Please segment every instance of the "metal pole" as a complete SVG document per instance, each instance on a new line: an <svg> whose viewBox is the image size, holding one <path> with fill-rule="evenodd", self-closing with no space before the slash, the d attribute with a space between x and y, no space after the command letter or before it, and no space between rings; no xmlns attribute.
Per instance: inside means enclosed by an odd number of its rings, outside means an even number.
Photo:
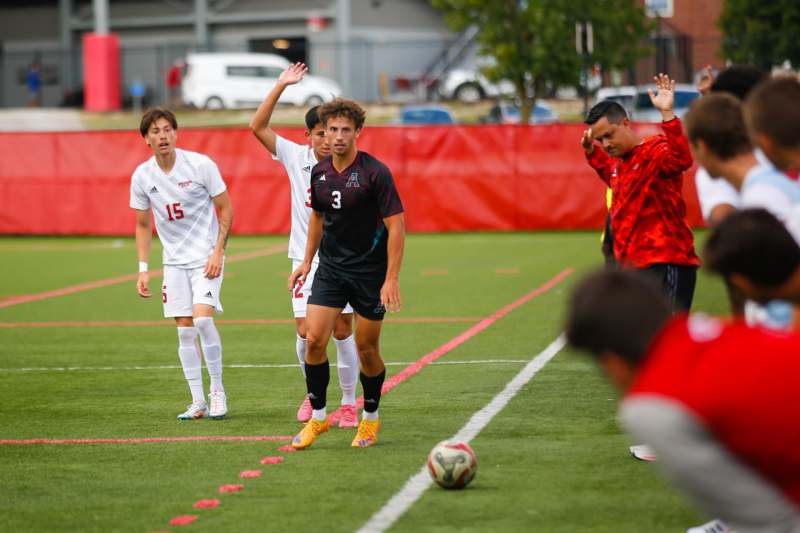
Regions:
<svg viewBox="0 0 800 533"><path fill-rule="evenodd" d="M338 82L342 87L344 95L351 95L352 91L350 76L350 56L351 4L350 0L337 0L336 9L336 26L337 48L337 66Z"/></svg>
<svg viewBox="0 0 800 533"><path fill-rule="evenodd" d="M109 19L109 11L108 0L93 0L94 14L94 33L101 35L108 35L110 26Z"/></svg>
<svg viewBox="0 0 800 533"><path fill-rule="evenodd" d="M72 58L73 47L71 27L72 6L72 0L59 0L59 19L62 75L62 93L72 89L73 85L73 71L72 67L73 57Z"/></svg>
<svg viewBox="0 0 800 533"><path fill-rule="evenodd" d="M207 50L209 46L208 29L208 24L207 20L208 16L208 0L195 0L194 27L196 44L199 50L203 51Z"/></svg>

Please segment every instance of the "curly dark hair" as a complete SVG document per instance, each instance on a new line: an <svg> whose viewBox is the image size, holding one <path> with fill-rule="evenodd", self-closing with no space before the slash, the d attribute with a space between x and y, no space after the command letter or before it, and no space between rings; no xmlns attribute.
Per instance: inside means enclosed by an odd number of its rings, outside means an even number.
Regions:
<svg viewBox="0 0 800 533"><path fill-rule="evenodd" d="M161 107L156 107L147 110L143 115L140 124L139 130L142 137L146 137L148 131L151 125L159 119L164 118L170 123L173 129L178 130L178 124L175 115L168 109Z"/></svg>
<svg viewBox="0 0 800 533"><path fill-rule="evenodd" d="M342 98L338 98L319 107L318 113L324 126L326 126L328 119L341 116L353 120L356 130L360 130L365 122L366 113L355 101Z"/></svg>

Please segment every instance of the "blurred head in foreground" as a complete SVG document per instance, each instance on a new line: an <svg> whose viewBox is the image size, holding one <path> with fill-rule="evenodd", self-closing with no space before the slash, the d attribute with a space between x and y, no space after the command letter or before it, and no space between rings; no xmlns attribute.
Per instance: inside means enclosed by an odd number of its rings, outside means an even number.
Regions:
<svg viewBox="0 0 800 533"><path fill-rule="evenodd" d="M745 116L751 137L773 163L782 170L800 170L800 108L800 81L795 77L781 77L771 79L757 86L746 98Z"/></svg>
<svg viewBox="0 0 800 533"><path fill-rule="evenodd" d="M576 348L589 352L606 372L614 384L622 390L627 389L633 381L636 371L653 339L672 316L672 309L661 288L643 274L632 271L604 269L589 275L578 284L568 303L566 334L569 344Z"/></svg>
<svg viewBox="0 0 800 533"><path fill-rule="evenodd" d="M731 288L740 292L750 299L763 303L779 298L799 302L800 298L800 247L784 225L774 215L763 209L748 209L735 212L713 229L705 245L705 267L723 277Z"/></svg>

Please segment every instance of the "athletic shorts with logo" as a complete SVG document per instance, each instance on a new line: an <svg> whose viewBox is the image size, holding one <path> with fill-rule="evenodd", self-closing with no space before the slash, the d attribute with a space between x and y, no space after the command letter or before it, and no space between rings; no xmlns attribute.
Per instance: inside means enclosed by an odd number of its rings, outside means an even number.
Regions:
<svg viewBox="0 0 800 533"><path fill-rule="evenodd" d="M308 299L309 304L338 308L343 308L349 303L358 315L370 320L379 321L383 319L385 312L385 308L381 302L380 293L384 280L380 278L361 277L357 278L345 275L320 265L316 273L311 294Z"/></svg>
<svg viewBox="0 0 800 533"><path fill-rule="evenodd" d="M301 286L299 283L291 293L292 303L295 318L306 318L308 301L313 289L314 278L318 268L318 262L313 262L310 270L305 281ZM344 307L342 313L345 314L353 314L353 309L348 302ZM303 262L296 259L292 259L292 271L295 271Z"/></svg>
<svg viewBox="0 0 800 533"><path fill-rule="evenodd" d="M223 264L223 273L213 279L208 279L204 273L204 267L186 269L165 265L162 286L162 299L165 317L188 317L193 316L192 307L197 304L211 305L219 313L223 312L220 296L224 270L224 261Z"/></svg>

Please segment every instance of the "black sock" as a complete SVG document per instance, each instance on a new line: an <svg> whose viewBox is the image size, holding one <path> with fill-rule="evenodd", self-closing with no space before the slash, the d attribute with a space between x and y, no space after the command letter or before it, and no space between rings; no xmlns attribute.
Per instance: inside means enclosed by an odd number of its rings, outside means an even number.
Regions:
<svg viewBox="0 0 800 533"><path fill-rule="evenodd" d="M326 407L326 393L330 378L330 368L329 361L316 365L306 363L305 367L306 373L306 384L310 402L313 408L318 410Z"/></svg>
<svg viewBox="0 0 800 533"><path fill-rule="evenodd" d="M362 373L360 373L360 381L362 385L364 396L364 411L371 413L377 411L380 403L382 386L386 375L385 369L378 375L373 377L369 377Z"/></svg>

